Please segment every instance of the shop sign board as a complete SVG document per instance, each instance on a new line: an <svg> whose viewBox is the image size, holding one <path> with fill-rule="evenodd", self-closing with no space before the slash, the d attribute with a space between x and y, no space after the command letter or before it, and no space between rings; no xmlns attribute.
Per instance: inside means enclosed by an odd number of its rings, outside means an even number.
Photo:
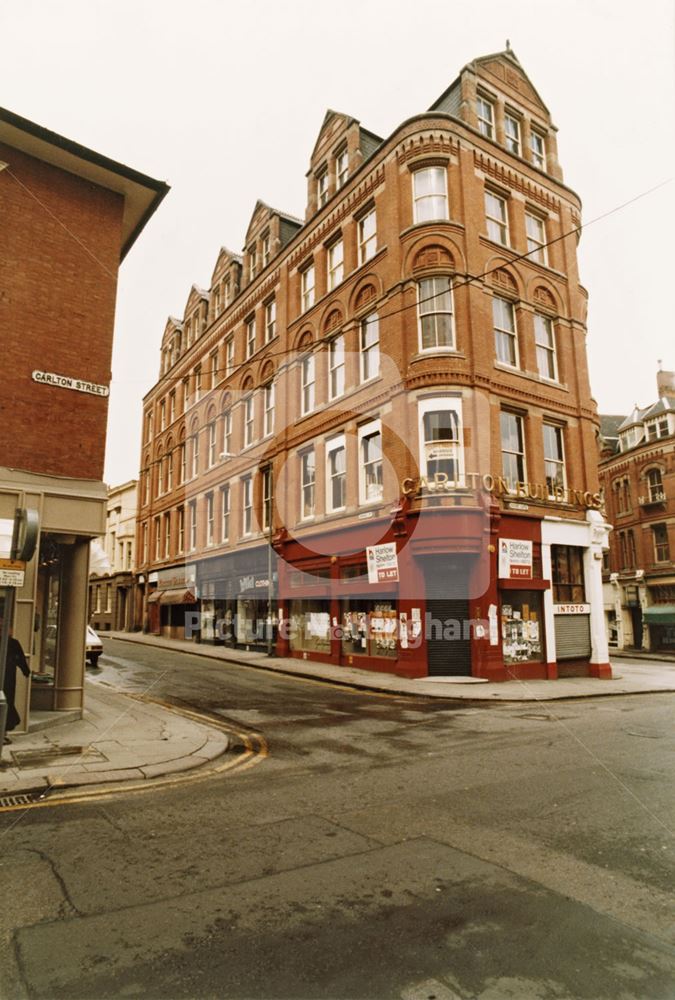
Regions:
<svg viewBox="0 0 675 1000"><path fill-rule="evenodd" d="M532 559L533 545L532 541L519 539L501 539L499 543L499 577L503 579L519 579L532 577Z"/></svg>
<svg viewBox="0 0 675 1000"><path fill-rule="evenodd" d="M582 603L576 604L556 604L553 606L554 614L560 615L565 614L569 615L578 614L590 614L591 608L590 604Z"/></svg>
<svg viewBox="0 0 675 1000"><path fill-rule="evenodd" d="M366 547L369 584L376 584L386 582L398 582L399 578L398 571L397 548L395 542Z"/></svg>

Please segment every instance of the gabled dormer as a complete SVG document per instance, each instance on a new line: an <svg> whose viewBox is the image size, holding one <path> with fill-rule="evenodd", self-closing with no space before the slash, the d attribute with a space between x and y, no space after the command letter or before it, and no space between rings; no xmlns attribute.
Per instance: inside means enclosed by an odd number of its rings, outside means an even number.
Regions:
<svg viewBox="0 0 675 1000"><path fill-rule="evenodd" d="M326 114L310 159L310 167L307 173L308 191L306 220L312 216L326 204L335 193L347 183L348 179L360 166L382 144L382 139L360 126L359 122L353 118L329 109Z"/></svg>
<svg viewBox="0 0 675 1000"><path fill-rule="evenodd" d="M167 320L162 338L161 347L161 354L160 377L164 375L177 362L181 355L183 350L183 322L175 317L169 316Z"/></svg>
<svg viewBox="0 0 675 1000"><path fill-rule="evenodd" d="M272 208L258 199L247 229L243 262L244 284L249 284L257 275L263 271L284 246L288 243L302 226L302 220Z"/></svg>
<svg viewBox="0 0 675 1000"><path fill-rule="evenodd" d="M208 314L209 292L193 284L191 288L185 307L183 323L184 327L185 349L189 349L194 342L199 338L206 328L208 321Z"/></svg>
<svg viewBox="0 0 675 1000"><path fill-rule="evenodd" d="M557 179L562 180L562 172L558 163L556 128L551 119L549 111L507 42L507 48L503 51L475 59L464 67L455 81L432 105L430 110L444 112L462 120L475 129L485 138Z"/></svg>
<svg viewBox="0 0 675 1000"><path fill-rule="evenodd" d="M210 293L210 320L212 321L226 310L239 293L241 286L242 258L225 247L221 247L212 275Z"/></svg>

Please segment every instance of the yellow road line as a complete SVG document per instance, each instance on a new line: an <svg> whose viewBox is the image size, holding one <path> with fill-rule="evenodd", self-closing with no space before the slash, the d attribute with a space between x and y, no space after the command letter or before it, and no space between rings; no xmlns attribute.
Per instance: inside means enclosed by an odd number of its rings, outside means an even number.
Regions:
<svg viewBox="0 0 675 1000"><path fill-rule="evenodd" d="M241 740L247 750L234 760L229 760L219 765L199 764L191 771L165 778L147 779L134 783L121 783L114 788L104 787L80 793L68 794L65 788L61 794L55 791L50 794L50 789L45 790L45 799L23 804L0 806L0 813L10 812L92 801L100 798L153 791L159 788L165 789L185 784L190 781L202 781L215 775L231 774L246 770L263 762L269 755L269 747L263 735L257 732L240 730L223 722L188 709L184 710L165 702L142 695L131 695L138 700L153 701L178 714L189 716ZM7 791L6 796L10 797L12 793Z"/></svg>

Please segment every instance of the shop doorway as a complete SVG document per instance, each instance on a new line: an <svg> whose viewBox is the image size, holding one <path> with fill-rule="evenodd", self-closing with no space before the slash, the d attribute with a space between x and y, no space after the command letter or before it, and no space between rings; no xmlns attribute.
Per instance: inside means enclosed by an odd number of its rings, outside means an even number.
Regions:
<svg viewBox="0 0 675 1000"><path fill-rule="evenodd" d="M427 663L429 676L471 676L471 635L469 604L469 588L471 564L470 558L465 556L438 555L426 557L424 563L426 595L425 633L427 644Z"/></svg>
<svg viewBox="0 0 675 1000"><path fill-rule="evenodd" d="M631 607L630 612L633 635L633 648L638 649L642 648L643 623L642 608L638 606L639 607Z"/></svg>

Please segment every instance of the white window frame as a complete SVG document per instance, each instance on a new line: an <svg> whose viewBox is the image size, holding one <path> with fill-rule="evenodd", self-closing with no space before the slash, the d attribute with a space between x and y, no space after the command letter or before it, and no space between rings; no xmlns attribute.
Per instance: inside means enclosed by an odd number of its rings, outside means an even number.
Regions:
<svg viewBox="0 0 675 1000"><path fill-rule="evenodd" d="M302 359L300 367L301 373L301 414L304 416L314 411L316 404L316 359L314 354L309 354Z"/></svg>
<svg viewBox="0 0 675 1000"><path fill-rule="evenodd" d="M546 162L545 135L536 128L531 126L530 131L530 152L531 162L537 167L542 170L546 170Z"/></svg>
<svg viewBox="0 0 675 1000"><path fill-rule="evenodd" d="M327 166L324 166L316 176L316 182L317 204L318 208L322 208L327 202L329 198L329 178Z"/></svg>
<svg viewBox="0 0 675 1000"><path fill-rule="evenodd" d="M262 235L262 266L266 267L270 260L271 248L271 237L269 231Z"/></svg>
<svg viewBox="0 0 675 1000"><path fill-rule="evenodd" d="M300 471L300 521L312 520L316 513L316 452L313 445L299 453ZM312 462L311 470L314 474L309 478L310 465L309 460L311 456Z"/></svg>
<svg viewBox="0 0 675 1000"><path fill-rule="evenodd" d="M489 189L485 189L485 209L486 225L488 238L502 246L510 247L508 208L507 200L504 196Z"/></svg>
<svg viewBox="0 0 675 1000"><path fill-rule="evenodd" d="M333 290L343 281L344 275L344 243L342 237L333 243L328 248L328 286L329 290Z"/></svg>
<svg viewBox="0 0 675 1000"><path fill-rule="evenodd" d="M163 516L163 529L164 551L164 559L169 559L170 555L171 529L171 516L170 511L166 511Z"/></svg>
<svg viewBox="0 0 675 1000"><path fill-rule="evenodd" d="M187 479L187 441L184 440L179 443L179 473L180 477L179 482L181 484L185 483Z"/></svg>
<svg viewBox="0 0 675 1000"><path fill-rule="evenodd" d="M221 541L225 542L229 540L229 535L230 513L231 512L230 501L231 496L229 483L221 485L220 489L221 511Z"/></svg>
<svg viewBox="0 0 675 1000"><path fill-rule="evenodd" d="M250 316L245 322L246 359L251 358L256 352L256 327L255 316Z"/></svg>
<svg viewBox="0 0 675 1000"><path fill-rule="evenodd" d="M504 128L505 148L510 152L521 157L522 153L521 126L520 119L509 111L505 111L504 118ZM516 127L509 133L509 123Z"/></svg>
<svg viewBox="0 0 675 1000"><path fill-rule="evenodd" d="M154 523L153 525L154 529L154 555L155 561L160 561L161 545L161 519L160 515L156 515L153 519Z"/></svg>
<svg viewBox="0 0 675 1000"><path fill-rule="evenodd" d="M454 308L452 289L452 278L448 275L434 275L417 280L419 352L450 351L456 350L455 335ZM438 343L438 325L435 317L448 317L450 321L450 344L442 344ZM425 347L424 338L424 326L426 320L433 320L435 344ZM441 282L447 282L449 288L440 291L436 285ZM449 301L449 308L441 307L447 304L444 300L447 294Z"/></svg>
<svg viewBox="0 0 675 1000"><path fill-rule="evenodd" d="M359 265L362 265L372 258L377 252L377 219L375 207L372 207L369 211L358 220L358 249Z"/></svg>
<svg viewBox="0 0 675 1000"><path fill-rule="evenodd" d="M255 441L255 394L253 392L244 399L244 447L247 448L253 445Z"/></svg>
<svg viewBox="0 0 675 1000"><path fill-rule="evenodd" d="M554 477L549 474L551 466L555 466L557 471L555 478L556 482L564 491L567 487L566 467L564 439L564 426L550 421L543 420L542 430L545 479L548 487L548 481ZM559 445L559 453L560 457L553 457L547 454L547 429L554 431L554 439ZM556 498L554 490L549 489L548 495L551 500ZM559 477L562 481L558 482Z"/></svg>
<svg viewBox="0 0 675 1000"><path fill-rule="evenodd" d="M206 503L206 546L213 546L215 542L215 512L214 493L211 491L205 495Z"/></svg>
<svg viewBox="0 0 675 1000"><path fill-rule="evenodd" d="M164 430L166 426L166 402L163 398L159 405L159 426L160 432Z"/></svg>
<svg viewBox="0 0 675 1000"><path fill-rule="evenodd" d="M457 425L457 442L455 460L457 468L457 477L454 485L458 488L463 488L465 484L465 472L463 434L463 417L462 398L457 396L441 395L418 400L419 458L419 468L421 476L426 477L430 475L428 467L427 444L425 433L425 416L430 413L442 411L454 413Z"/></svg>
<svg viewBox="0 0 675 1000"><path fill-rule="evenodd" d="M276 299L272 299L265 304L265 343L267 344L271 342L276 335Z"/></svg>
<svg viewBox="0 0 675 1000"><path fill-rule="evenodd" d="M495 105L494 101L483 94L478 93L476 103L476 109L478 124L478 129L481 134L490 139L494 139Z"/></svg>
<svg viewBox="0 0 675 1000"><path fill-rule="evenodd" d="M326 513L335 513L346 509L346 463L347 459L346 444L346 438L344 434L340 434L326 441L325 452ZM333 482L338 476L342 477L343 483L341 490L344 496L344 503L339 506L333 506ZM343 472L334 474L332 468L332 456L340 450L344 450L344 455L345 467Z"/></svg>
<svg viewBox="0 0 675 1000"><path fill-rule="evenodd" d="M527 482L526 442L525 437L525 425L523 416L508 410L500 410L500 442L502 461L502 473L509 483L510 488L514 489L517 482ZM504 421L505 417L515 421L516 435L519 439L520 450L510 447L510 441L505 442L504 433ZM517 466L520 461L522 475L511 483L504 460L504 456L513 456Z"/></svg>
<svg viewBox="0 0 675 1000"><path fill-rule="evenodd" d="M273 483L273 472L272 465L266 465L261 471L261 522L263 531L269 531L272 521Z"/></svg>
<svg viewBox="0 0 675 1000"><path fill-rule="evenodd" d="M275 398L275 384L272 380L263 387L264 397L264 437L271 436L274 432Z"/></svg>
<svg viewBox="0 0 675 1000"><path fill-rule="evenodd" d="M185 538L185 507L182 505L177 508L177 518L178 522L177 527L177 552L180 553L184 552Z"/></svg>
<svg viewBox="0 0 675 1000"><path fill-rule="evenodd" d="M171 492L173 488L173 460L174 462L173 449L166 454L166 486L167 492Z"/></svg>
<svg viewBox="0 0 675 1000"><path fill-rule="evenodd" d="M534 313L535 347L538 373L541 378L555 382L559 382L555 328L551 318L540 313Z"/></svg>
<svg viewBox="0 0 675 1000"><path fill-rule="evenodd" d="M377 312L372 312L361 320L359 332L360 374L360 383L366 383L380 376L380 348L379 317ZM366 343L369 328L374 326L376 338L370 345Z"/></svg>
<svg viewBox="0 0 675 1000"><path fill-rule="evenodd" d="M212 468L216 464L217 458L217 435L216 422L215 418L208 423L208 447L207 452L208 468Z"/></svg>
<svg viewBox="0 0 675 1000"><path fill-rule="evenodd" d="M384 455L382 443L382 430L381 421L377 419L359 427L358 432L359 489L359 505L363 506L382 502L384 498ZM376 460L366 461L365 443L378 434L380 439L380 459L379 459L381 483L377 496L371 486L370 490L371 496L368 495L369 489L367 482L368 467L377 465Z"/></svg>
<svg viewBox="0 0 675 1000"><path fill-rule="evenodd" d="M169 424L173 423L175 419L176 411L176 393L174 389L169 394Z"/></svg>
<svg viewBox="0 0 675 1000"><path fill-rule="evenodd" d="M493 325L495 358L497 363L514 369L519 368L519 353L517 321L515 303L511 300L494 294L493 299ZM504 303L512 320L512 327L503 326L498 323L496 312L496 302ZM498 346L499 342L499 336L510 339L502 341L511 345L513 349L514 360L503 360L500 355Z"/></svg>
<svg viewBox="0 0 675 1000"><path fill-rule="evenodd" d="M228 457L232 456L232 442L233 424L232 411L228 410L223 413L223 451L221 457Z"/></svg>
<svg viewBox="0 0 675 1000"><path fill-rule="evenodd" d="M249 250L249 280L251 281L255 278L257 271L257 249L255 243Z"/></svg>
<svg viewBox="0 0 675 1000"><path fill-rule="evenodd" d="M196 500L191 500L188 505L189 511L189 551L195 551L197 547L197 505Z"/></svg>
<svg viewBox="0 0 675 1000"><path fill-rule="evenodd" d="M242 534L245 538L253 533L253 480L251 474L241 477L242 522Z"/></svg>
<svg viewBox="0 0 675 1000"><path fill-rule="evenodd" d="M301 284L302 306L302 312L305 312L313 306L315 299L315 265L312 263L301 271Z"/></svg>
<svg viewBox="0 0 675 1000"><path fill-rule="evenodd" d="M344 334L341 333L332 338L328 346L329 380L329 399L332 400L340 397L345 394L346 374L345 341Z"/></svg>
<svg viewBox="0 0 675 1000"><path fill-rule="evenodd" d="M229 336L225 342L225 377L229 376L234 372L235 343L234 336Z"/></svg>
<svg viewBox="0 0 675 1000"><path fill-rule="evenodd" d="M547 265L546 246L547 241L546 232L546 222L542 217L530 211L525 210L526 241L528 256L529 260L543 265Z"/></svg>
<svg viewBox="0 0 675 1000"><path fill-rule="evenodd" d="M349 175L349 159L347 146L337 151L335 159L336 181L336 191L343 187L347 180Z"/></svg>
<svg viewBox="0 0 675 1000"><path fill-rule="evenodd" d="M200 445L199 436L199 432L198 428L191 437L191 457L192 461L191 478L196 478L199 474Z"/></svg>
<svg viewBox="0 0 675 1000"><path fill-rule="evenodd" d="M447 171L444 167L436 166L417 168L412 175L413 199L413 222L418 223L448 219ZM429 191L423 190L425 181L428 182Z"/></svg>

